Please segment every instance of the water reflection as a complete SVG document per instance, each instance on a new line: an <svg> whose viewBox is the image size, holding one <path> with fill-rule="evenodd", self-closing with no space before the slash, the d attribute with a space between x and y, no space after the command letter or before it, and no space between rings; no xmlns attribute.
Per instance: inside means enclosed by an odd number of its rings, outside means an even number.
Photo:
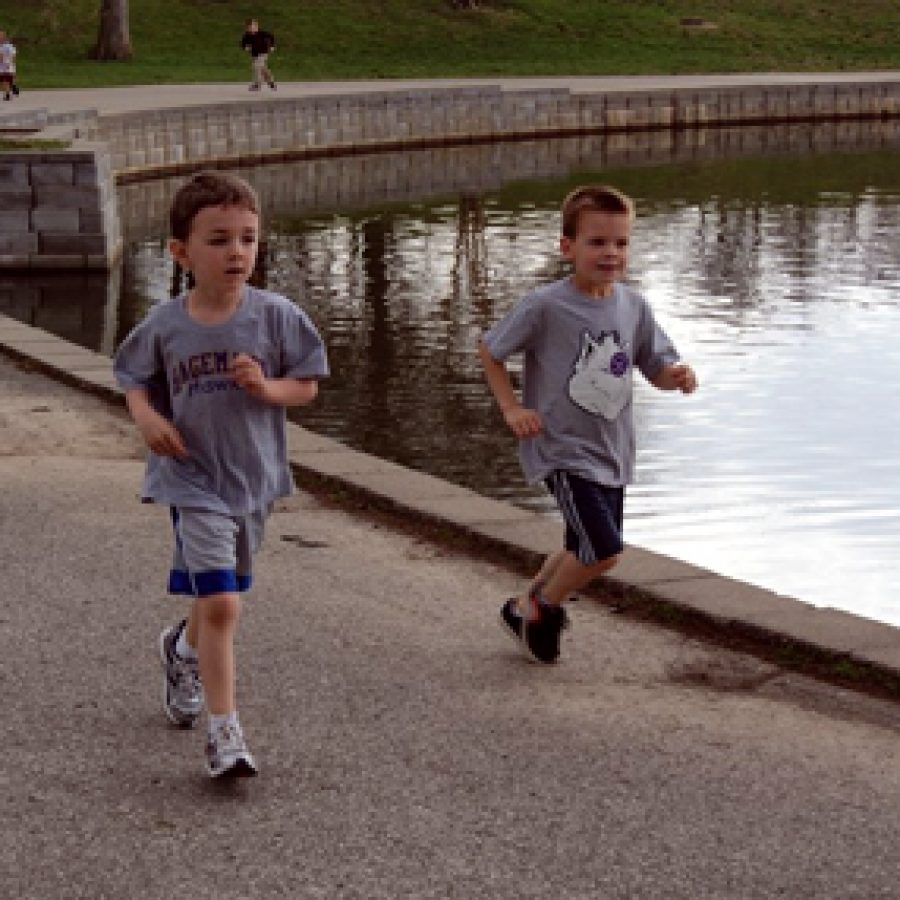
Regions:
<svg viewBox="0 0 900 900"><path fill-rule="evenodd" d="M890 336L900 327L900 189L895 158L900 142L898 123L854 123L849 127L722 130L706 136L575 139L317 161L245 171L260 192L267 212L256 282L298 299L324 333L335 374L301 422L355 446L491 494L550 511L544 495L523 486L512 444L486 390L473 350L476 337L529 289L564 272L557 250L559 200L572 185L589 179L614 182L639 200L631 278L646 294L704 384L693 398L660 394L640 383L636 401L640 482L629 491L627 539L777 590L900 624L899 569L894 547L900 523L900 466L893 451L900 434L893 379L900 351ZM58 308L41 297L37 282L0 280L0 309L108 353L155 299L180 289L183 281L164 253L165 210L179 179L121 188L128 245L119 283L78 287L78 300Z"/></svg>

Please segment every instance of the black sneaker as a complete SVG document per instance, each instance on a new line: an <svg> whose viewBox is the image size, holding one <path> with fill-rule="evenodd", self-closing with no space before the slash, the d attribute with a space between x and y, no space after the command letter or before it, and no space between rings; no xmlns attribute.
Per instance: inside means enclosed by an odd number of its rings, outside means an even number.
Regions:
<svg viewBox="0 0 900 900"><path fill-rule="evenodd" d="M533 621L528 621L525 625L525 642L532 655L540 662L549 664L556 662L560 653L560 637L562 630L568 626L568 616L561 605L548 603L544 600L538 600L539 618Z"/></svg>
<svg viewBox="0 0 900 900"><path fill-rule="evenodd" d="M18 85L14 83L11 88L13 96L19 96L20 92Z"/></svg>
<svg viewBox="0 0 900 900"><path fill-rule="evenodd" d="M524 641L523 618L518 608L518 603L516 598L511 598L502 605L500 613L501 623L505 631L513 637L516 641L520 643Z"/></svg>

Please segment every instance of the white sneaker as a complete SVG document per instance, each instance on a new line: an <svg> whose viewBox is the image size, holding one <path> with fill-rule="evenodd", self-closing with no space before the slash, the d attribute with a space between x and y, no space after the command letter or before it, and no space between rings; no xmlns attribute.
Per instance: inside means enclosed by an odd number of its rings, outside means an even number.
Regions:
<svg viewBox="0 0 900 900"><path fill-rule="evenodd" d="M225 723L209 735L206 751L208 773L213 779L225 776L234 777L246 777L255 776L258 772L255 762L246 745L240 726L236 724Z"/></svg>
<svg viewBox="0 0 900 900"><path fill-rule="evenodd" d="M192 727L203 710L204 701L198 663L185 661L179 657L175 650L178 639L187 622L183 620L176 625L163 630L159 639L159 645L161 661L164 672L164 709L167 716L172 723L180 727Z"/></svg>

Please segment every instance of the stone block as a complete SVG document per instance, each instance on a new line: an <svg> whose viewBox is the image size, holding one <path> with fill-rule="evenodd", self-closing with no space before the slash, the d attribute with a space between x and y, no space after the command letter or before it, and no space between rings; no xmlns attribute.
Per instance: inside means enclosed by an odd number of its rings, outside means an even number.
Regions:
<svg viewBox="0 0 900 900"><path fill-rule="evenodd" d="M32 202L32 188L22 185L10 185L8 186L0 185L0 211L7 211L23 209L27 210L31 208Z"/></svg>
<svg viewBox="0 0 900 900"><path fill-rule="evenodd" d="M31 166L31 184L35 186L44 185L74 185L74 164L70 162L66 163L58 162L54 163L36 163Z"/></svg>
<svg viewBox="0 0 900 900"><path fill-rule="evenodd" d="M88 162L86 163L77 163L74 167L74 186L82 188L89 188L96 187L100 182L101 178L101 174L105 176L108 173L98 171L98 165L94 162Z"/></svg>
<svg viewBox="0 0 900 900"><path fill-rule="evenodd" d="M38 234L24 232L22 233L0 233L0 254L7 255L13 255L32 254L37 252L38 248Z"/></svg>
<svg viewBox="0 0 900 900"><path fill-rule="evenodd" d="M102 214L99 210L81 210L80 215L80 234L89 234L102 233L104 218Z"/></svg>
<svg viewBox="0 0 900 900"><path fill-rule="evenodd" d="M39 254L32 254L30 262L31 268L41 269L64 270L79 270L85 267L85 260L82 254L67 254L61 255Z"/></svg>
<svg viewBox="0 0 900 900"><path fill-rule="evenodd" d="M31 228L35 231L78 233L80 228L79 210L77 208L67 209L52 207L35 207L31 213Z"/></svg>
<svg viewBox="0 0 900 900"><path fill-rule="evenodd" d="M5 160L0 156L0 187L27 187L30 185L29 171L29 165L26 161Z"/></svg>
<svg viewBox="0 0 900 900"><path fill-rule="evenodd" d="M90 253L98 254L106 252L106 237L103 233L90 234L52 233L42 232L39 236L39 252L43 254L56 255L82 255Z"/></svg>
<svg viewBox="0 0 900 900"><path fill-rule="evenodd" d="M98 202L98 187L51 185L42 184L33 186L34 207L87 209L96 207Z"/></svg>
<svg viewBox="0 0 900 900"><path fill-rule="evenodd" d="M29 229L30 214L28 208L13 209L9 209L5 207L0 207L0 234L7 234L26 233Z"/></svg>

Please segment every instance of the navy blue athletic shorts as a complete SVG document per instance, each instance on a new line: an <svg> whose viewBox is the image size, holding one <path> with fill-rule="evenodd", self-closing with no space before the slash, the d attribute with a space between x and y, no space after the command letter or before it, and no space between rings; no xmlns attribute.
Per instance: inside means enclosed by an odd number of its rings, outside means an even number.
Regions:
<svg viewBox="0 0 900 900"><path fill-rule="evenodd" d="M624 548L622 536L625 487L608 487L580 477L564 470L556 470L545 479L545 483L556 500L566 525L565 549L575 555L582 564L591 565L621 553Z"/></svg>

